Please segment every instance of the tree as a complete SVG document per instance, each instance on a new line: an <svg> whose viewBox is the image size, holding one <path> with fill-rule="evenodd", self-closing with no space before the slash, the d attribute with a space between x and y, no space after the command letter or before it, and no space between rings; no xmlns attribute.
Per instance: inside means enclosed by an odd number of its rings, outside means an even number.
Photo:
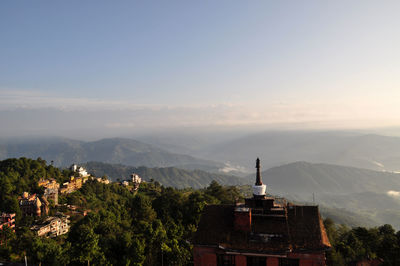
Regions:
<svg viewBox="0 0 400 266"><path fill-rule="evenodd" d="M62 253L62 249L60 245L58 245L56 241L52 239L46 238L35 237L33 240L31 248L28 251L28 255L33 262L37 262L40 266L43 262L44 265L53 265L57 264L60 258Z"/></svg>
<svg viewBox="0 0 400 266"><path fill-rule="evenodd" d="M7 246L9 241L11 241L14 237L15 239L15 234L11 228L7 225L4 225L0 230L0 244L3 245Z"/></svg>
<svg viewBox="0 0 400 266"><path fill-rule="evenodd" d="M95 234L92 228L86 225L82 225L77 229L77 238L74 242L73 248L74 260L79 261L77 262L83 263L87 262L88 266L95 258L98 263L103 262L104 264L105 260L104 255L101 250L98 244L99 242L99 235Z"/></svg>

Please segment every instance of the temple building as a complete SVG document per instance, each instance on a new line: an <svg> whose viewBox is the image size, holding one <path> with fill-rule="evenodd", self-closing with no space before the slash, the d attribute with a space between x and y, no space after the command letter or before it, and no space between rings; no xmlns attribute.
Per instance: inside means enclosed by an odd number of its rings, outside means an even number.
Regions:
<svg viewBox="0 0 400 266"><path fill-rule="evenodd" d="M72 166L71 164L70 170L72 170L75 174L76 172L79 176L80 177L88 177L90 174L89 175L85 168L82 167L75 164L73 164Z"/></svg>
<svg viewBox="0 0 400 266"><path fill-rule="evenodd" d="M256 165L257 171L255 184L253 188L253 197L245 199L245 203L233 205L209 205L204 208L194 240L194 266L207 265L268 265L281 266L285 265L296 266L305 266L326 265L325 252L331 248L322 220L319 213L318 206L300 206L289 203L282 199L277 199L266 195L266 185L262 183L260 167L260 161L257 157Z"/></svg>

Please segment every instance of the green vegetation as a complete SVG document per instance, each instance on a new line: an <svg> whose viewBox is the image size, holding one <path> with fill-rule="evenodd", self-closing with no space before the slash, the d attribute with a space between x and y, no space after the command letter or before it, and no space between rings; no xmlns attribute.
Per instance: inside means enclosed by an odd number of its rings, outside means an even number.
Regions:
<svg viewBox="0 0 400 266"><path fill-rule="evenodd" d="M42 178L53 178L61 183L68 178L70 172L66 170L62 172L57 168L46 164L46 162L40 158L35 160L24 158L18 159L9 159L0 161L0 211L16 213L17 215L17 219L21 218L18 202L18 198L25 191L32 193L40 193L44 189L37 187L37 182Z"/></svg>
<svg viewBox="0 0 400 266"><path fill-rule="evenodd" d="M2 235L2 239L6 240L0 247L0 261L23 261L25 254L30 263L41 263L47 265L84 265L88 264L99 265L160 265L162 261L166 265L186 265L192 260L191 239L196 230L203 207L207 204L231 203L241 198L241 194L236 187L223 187L214 181L206 188L202 190L166 188L155 182L143 183L137 193L132 193L126 188L116 183L107 185L94 181L87 181L80 190L73 193L61 196L59 200L61 204L67 203L85 210L91 210L87 216L77 215L71 215L72 224L68 234L52 239L40 238L34 235L29 229L33 222L32 216L25 219L17 219L16 233L6 229ZM43 160L32 160L23 158L8 160L7 168L15 170L7 172L2 172L0 183L10 182L16 186L13 191L6 186L1 186L0 195L5 195L16 200L16 192L33 189L38 189L35 184L46 172L47 167ZM55 169L59 179L67 178L61 172ZM14 212L18 211L18 203L14 208L3 209ZM27 169L37 169L26 175L21 174ZM26 180L19 183L28 185L18 186L18 181Z"/></svg>
<svg viewBox="0 0 400 266"><path fill-rule="evenodd" d="M400 231L396 233L392 226L387 224L379 227L375 227L368 229L364 227L356 227L351 229L343 225L335 225L331 219L325 219L324 223L329 238L333 247L331 251L327 254L328 265L336 265L334 266L348 265L352 262L369 258L372 259L383 259L383 266L400 265Z"/></svg>
<svg viewBox="0 0 400 266"><path fill-rule="evenodd" d="M215 203L230 203L241 197L239 191L234 187L223 187L216 182L212 182L206 189L195 191L191 189L180 190L172 188L166 188L155 182L146 183L142 184L138 193L134 194L122 186L115 184L107 185L92 181L86 183L81 190L68 195L65 199L69 204L76 204L83 208L92 210L89 215L77 222L72 228L67 240L72 246L71 252L72 256L71 261L79 264L94 258L98 264L109 263L115 265L119 264L136 265L160 265L163 259L165 265L185 265L191 261L191 249L190 240L195 231L203 208L206 204ZM79 243L78 247L73 243Z"/></svg>

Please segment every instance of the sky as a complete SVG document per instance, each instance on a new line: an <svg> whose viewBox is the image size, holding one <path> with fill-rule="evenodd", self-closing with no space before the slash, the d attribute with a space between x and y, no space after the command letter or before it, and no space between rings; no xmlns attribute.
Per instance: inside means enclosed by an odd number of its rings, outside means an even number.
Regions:
<svg viewBox="0 0 400 266"><path fill-rule="evenodd" d="M396 1L228 1L77 1L20 1L2 0L0 4L0 112L1 136L30 135L73 135L79 132L115 135L137 131L179 127L246 127L253 126L276 128L366 128L400 126L400 15L400 2Z"/></svg>

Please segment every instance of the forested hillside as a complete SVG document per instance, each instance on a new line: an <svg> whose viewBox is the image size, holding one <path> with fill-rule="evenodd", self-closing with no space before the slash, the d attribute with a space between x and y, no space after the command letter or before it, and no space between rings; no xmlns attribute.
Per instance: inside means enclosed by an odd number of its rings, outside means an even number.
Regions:
<svg viewBox="0 0 400 266"><path fill-rule="evenodd" d="M367 260L377 260L382 264L376 264L374 265L391 266L400 265L400 231L396 232L390 225L386 224L378 227L368 228L362 227L348 228L347 226L334 224L331 219L325 219L324 224L329 238L332 245L332 250L327 253L327 264L330 266L337 266L354 265L356 261Z"/></svg>
<svg viewBox="0 0 400 266"><path fill-rule="evenodd" d="M30 229L34 222L34 217L23 217L17 215L15 233L6 227L0 233L0 261L23 262L25 254L30 264L55 265L192 265L192 250L191 239L196 230L203 207L207 204L230 204L244 199L238 188L233 186L222 186L213 180L205 189L195 190L190 188L180 189L165 187L156 182L142 183L136 193L117 183L105 184L94 181L87 181L79 191L59 196L60 207L51 206L50 213L61 211L71 215L71 227L69 233L55 238L42 238L37 236ZM400 232L396 233L390 225L385 225L368 229L362 227L351 229L345 226L338 226L328 219L325 223L329 237L333 245L333 249L328 255L329 265L347 265L352 261L368 258L383 258L385 265L398 265L400 250ZM24 191L41 193L41 189L35 183L42 177L53 177L62 183L72 172L58 170L40 159L36 160L23 158L0 161L0 179L1 211L20 213L17 198ZM81 212L68 211L67 204L81 210L85 210L88 214L84 217Z"/></svg>
<svg viewBox="0 0 400 266"><path fill-rule="evenodd" d="M214 180L224 185L241 185L249 182L250 179L241 178L234 176L207 172L199 170L186 170L173 167L159 168L138 167L134 167L118 164L110 164L98 162L87 162L89 163L83 164L89 172L97 176L101 176L105 175L109 177L114 181L128 179L131 173L138 173L145 181L153 180L158 182L165 186L169 186L177 188L202 188L207 186Z"/></svg>
<svg viewBox="0 0 400 266"><path fill-rule="evenodd" d="M11 159L0 162L0 194L2 198L0 211L13 212L19 213L16 220L16 233L6 229L1 232L0 261L10 261L23 262L25 253L29 263L41 263L45 265L86 265L90 263L96 265L159 265L163 259L164 265L185 265L190 263L192 257L190 240L195 231L203 207L207 204L233 203L235 200L243 198L236 187L223 187L216 182L212 182L208 187L202 190L166 188L157 182L149 182L141 184L139 192L133 193L127 188L117 183L107 185L94 181L87 181L81 189L73 193L60 196L59 201L61 205L57 207L52 207L51 213L57 211L66 211L64 204L73 205L80 209L90 211L86 217L76 213L71 214L72 225L69 233L54 239L37 237L29 228L34 224L34 217L21 217L17 199L23 191L36 192L41 192L37 185L37 181L43 177L53 177L61 181L67 178L72 173L68 172L62 172L51 166L46 165L44 160L19 159Z"/></svg>
<svg viewBox="0 0 400 266"><path fill-rule="evenodd" d="M14 212L17 214L17 218L20 218L20 210L18 204L18 197L21 196L24 191L35 193L42 192L43 189L38 187L37 182L42 178L53 178L61 183L69 177L70 171L66 170L62 171L50 165L47 165L46 161L39 158L35 160L24 158L18 159L9 159L0 161L0 212Z"/></svg>

